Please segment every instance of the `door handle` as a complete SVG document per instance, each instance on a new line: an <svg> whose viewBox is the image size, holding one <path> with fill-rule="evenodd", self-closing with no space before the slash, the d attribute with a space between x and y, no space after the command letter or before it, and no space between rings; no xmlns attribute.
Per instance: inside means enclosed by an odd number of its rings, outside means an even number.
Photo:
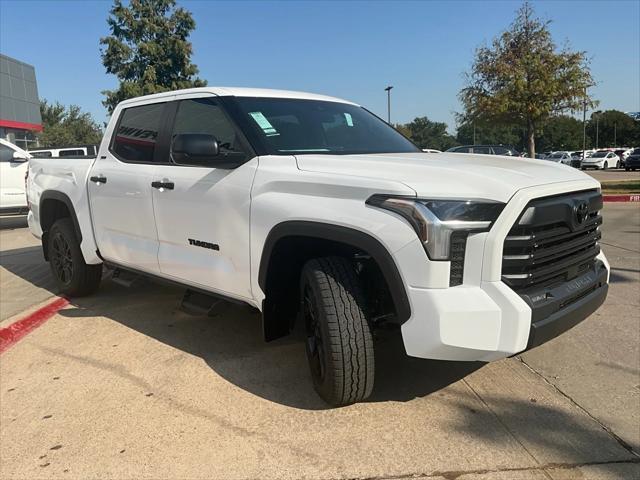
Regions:
<svg viewBox="0 0 640 480"><path fill-rule="evenodd" d="M105 176L101 175L97 176L94 176L90 177L90 181L98 184L102 183L103 184L107 183L107 179Z"/></svg>
<svg viewBox="0 0 640 480"><path fill-rule="evenodd" d="M158 189L162 189L173 190L175 186L173 182L172 182L153 181L151 184L152 187Z"/></svg>

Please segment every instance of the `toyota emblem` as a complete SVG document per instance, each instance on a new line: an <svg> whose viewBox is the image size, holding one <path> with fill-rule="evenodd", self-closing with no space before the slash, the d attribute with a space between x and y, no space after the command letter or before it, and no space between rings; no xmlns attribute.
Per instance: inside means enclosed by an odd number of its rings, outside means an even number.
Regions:
<svg viewBox="0 0 640 480"><path fill-rule="evenodd" d="M583 224L587 219L589 215L589 207L587 203L586 202L582 202L576 206L575 211L576 219L578 224Z"/></svg>

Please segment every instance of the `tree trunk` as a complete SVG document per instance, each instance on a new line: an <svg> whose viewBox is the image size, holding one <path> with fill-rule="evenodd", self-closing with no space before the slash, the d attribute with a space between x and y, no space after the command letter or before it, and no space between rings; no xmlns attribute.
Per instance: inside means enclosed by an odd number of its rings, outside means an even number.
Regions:
<svg viewBox="0 0 640 480"><path fill-rule="evenodd" d="M528 146L529 158L535 158L535 130L533 121L529 119L527 123L527 134Z"/></svg>

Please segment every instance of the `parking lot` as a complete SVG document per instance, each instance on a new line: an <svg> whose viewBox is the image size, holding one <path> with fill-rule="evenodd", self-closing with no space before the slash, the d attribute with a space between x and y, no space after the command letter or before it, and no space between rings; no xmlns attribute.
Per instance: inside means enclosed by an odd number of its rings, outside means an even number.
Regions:
<svg viewBox="0 0 640 480"><path fill-rule="evenodd" d="M259 315L235 306L214 318L189 316L178 309L180 290L145 282L125 288L106 279L97 295L75 301L0 356L0 478L191 478L361 478L512 479L639 478L640 472L640 209L637 204L605 204L602 244L612 266L610 294L603 308L568 333L524 355L490 364L429 361L405 357L398 333L382 333L376 341L376 386L369 402L329 410L312 390L300 334L268 344L262 342ZM49 300L55 293L38 241L31 237L22 218L2 218L0 237L0 327L5 327Z"/></svg>

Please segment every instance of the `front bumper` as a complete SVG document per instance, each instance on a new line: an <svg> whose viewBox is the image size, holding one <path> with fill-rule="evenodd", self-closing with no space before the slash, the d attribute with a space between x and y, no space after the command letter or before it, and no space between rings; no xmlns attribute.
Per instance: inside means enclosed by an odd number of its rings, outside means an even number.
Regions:
<svg viewBox="0 0 640 480"><path fill-rule="evenodd" d="M413 306L423 314L425 318L410 320L401 327L407 355L444 360L491 361L510 356L545 343L573 327L587 318L603 304L608 291L608 267L602 253L596 269L556 288L526 296L517 294L502 282L484 283L480 288L467 288L463 286L440 290L409 289ZM541 304L533 305L532 298L543 298Z"/></svg>
<svg viewBox="0 0 640 480"><path fill-rule="evenodd" d="M601 169L604 167L604 161L595 162L591 162L587 160L586 160L581 163L581 168L584 169L592 168Z"/></svg>
<svg viewBox="0 0 640 480"><path fill-rule="evenodd" d="M469 361L491 361L510 356L541 344L569 329L585 319L603 303L608 291L609 265L603 253L599 253L593 269L568 282L541 292L518 293L501 281L503 245L509 230L530 200L537 198L595 188L591 181L579 181L521 190L511 200L490 232L471 235L467 244L463 285L447 288L448 274L447 262L425 262L425 266L415 260L417 255L424 252L419 242L410 244L393 253L406 283L412 315L401 327L406 353L411 356L434 359Z"/></svg>

